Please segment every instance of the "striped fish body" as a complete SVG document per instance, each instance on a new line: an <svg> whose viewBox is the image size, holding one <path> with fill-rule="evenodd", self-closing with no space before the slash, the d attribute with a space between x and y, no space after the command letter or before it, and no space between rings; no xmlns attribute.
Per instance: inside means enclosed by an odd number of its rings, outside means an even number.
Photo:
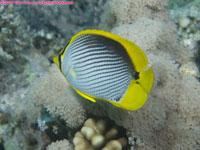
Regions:
<svg viewBox="0 0 200 150"><path fill-rule="evenodd" d="M62 51L54 59L54 61L57 65L70 84L76 92L85 98L90 100L96 103L96 100L105 100L118 107L123 108L129 110L136 110L144 105L147 99L147 95L150 91L153 84L154 76L153 72L151 67L148 67L148 61L146 56L143 51L134 44L127 40L113 34L100 30L84 30L73 36Z"/></svg>

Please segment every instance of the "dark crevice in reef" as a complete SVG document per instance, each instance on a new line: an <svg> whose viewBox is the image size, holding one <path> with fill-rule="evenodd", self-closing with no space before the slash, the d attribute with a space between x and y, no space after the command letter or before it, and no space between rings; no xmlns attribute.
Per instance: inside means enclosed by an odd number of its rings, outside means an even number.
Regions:
<svg viewBox="0 0 200 150"><path fill-rule="evenodd" d="M195 56L195 61L199 69L200 72L200 39L198 42L198 48L197 52Z"/></svg>
<svg viewBox="0 0 200 150"><path fill-rule="evenodd" d="M3 143L0 143L0 150L5 150Z"/></svg>
<svg viewBox="0 0 200 150"><path fill-rule="evenodd" d="M194 60L197 65L199 73L200 73L200 39L197 43L198 45L198 49L196 54L195 55ZM198 78L199 80L200 82L200 77Z"/></svg>
<svg viewBox="0 0 200 150"><path fill-rule="evenodd" d="M54 141L65 139L69 139L67 140L72 141L72 137L73 137L75 133L75 129L70 129L72 128L67 127L67 125L65 121L61 119L56 117L52 117L45 108L43 109L42 110L42 116L41 114L42 118L40 118L46 122L46 126L49 127L45 130L45 134L51 139L49 140L56 142ZM38 125L34 125L37 127L38 127Z"/></svg>
<svg viewBox="0 0 200 150"><path fill-rule="evenodd" d="M51 122L47 123L48 129L46 130L45 131L49 138L53 141L61 140L67 138L67 139L69 138L67 134L69 131L69 129L68 129L64 120L56 119L56 121L55 122ZM55 128L56 126L56 130L55 132Z"/></svg>

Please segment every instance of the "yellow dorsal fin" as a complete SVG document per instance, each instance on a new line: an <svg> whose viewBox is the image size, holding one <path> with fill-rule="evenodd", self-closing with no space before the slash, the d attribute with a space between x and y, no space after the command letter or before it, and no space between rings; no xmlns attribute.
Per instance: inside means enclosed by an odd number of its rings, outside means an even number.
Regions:
<svg viewBox="0 0 200 150"><path fill-rule="evenodd" d="M129 56L131 59L133 64L136 71L139 72L143 71L148 65L148 61L147 57L143 51L136 45L133 43L129 41L124 39L125 40L120 43L123 43L123 47L124 45L127 52L128 52Z"/></svg>

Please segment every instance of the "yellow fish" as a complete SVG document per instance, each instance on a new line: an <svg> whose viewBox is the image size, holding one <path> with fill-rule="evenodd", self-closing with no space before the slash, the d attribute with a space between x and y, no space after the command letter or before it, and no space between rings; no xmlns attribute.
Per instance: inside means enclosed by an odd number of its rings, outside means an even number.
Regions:
<svg viewBox="0 0 200 150"><path fill-rule="evenodd" d="M107 101L115 106L128 110L136 110L143 106L147 99L148 93L150 93L154 80L154 74L151 66L149 66L147 58L144 52L140 48L130 41L118 36L102 30L83 30L75 35L69 40L64 49L53 59L74 90L83 97L94 102L97 100L103 100Z"/></svg>

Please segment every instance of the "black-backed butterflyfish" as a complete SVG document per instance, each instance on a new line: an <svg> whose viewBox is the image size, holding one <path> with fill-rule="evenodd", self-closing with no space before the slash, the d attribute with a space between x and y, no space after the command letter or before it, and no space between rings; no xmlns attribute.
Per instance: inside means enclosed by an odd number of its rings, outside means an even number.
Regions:
<svg viewBox="0 0 200 150"><path fill-rule="evenodd" d="M147 97L151 90L154 80L154 74L152 68L149 64L147 58L145 54L140 48L130 41L118 36L111 33L100 30L83 30L72 37L58 55L53 59L73 89L79 94L83 97L94 102L97 100L104 100L118 107L129 110L136 110L143 106L147 99Z"/></svg>

